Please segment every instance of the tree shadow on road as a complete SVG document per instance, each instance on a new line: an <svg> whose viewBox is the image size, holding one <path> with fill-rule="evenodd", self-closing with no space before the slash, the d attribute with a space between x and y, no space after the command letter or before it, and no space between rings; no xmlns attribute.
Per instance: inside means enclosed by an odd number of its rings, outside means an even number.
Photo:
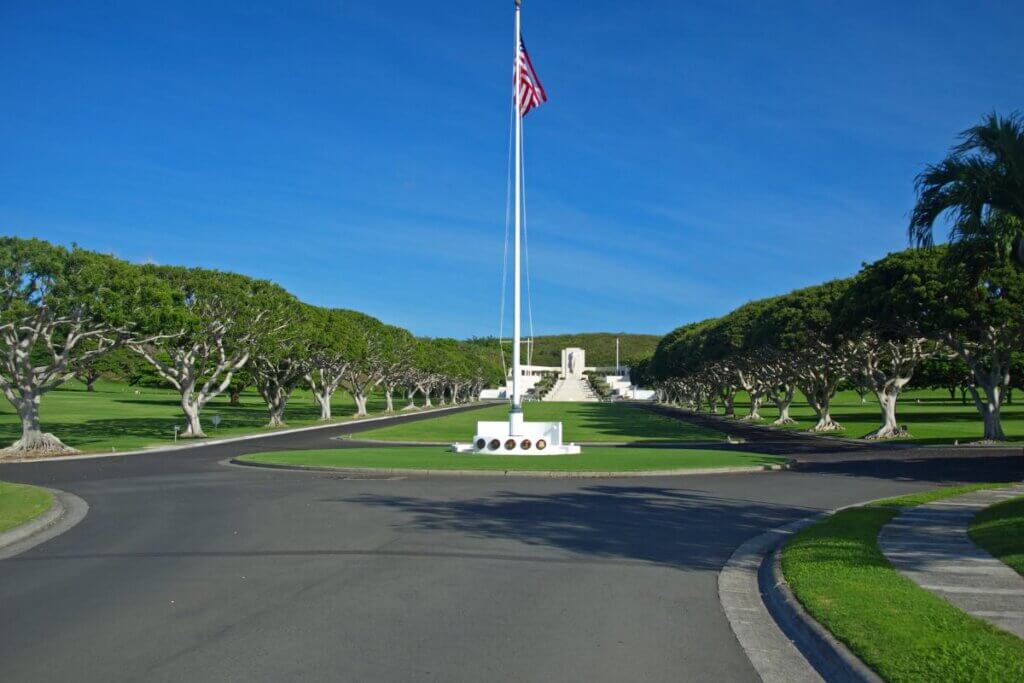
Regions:
<svg viewBox="0 0 1024 683"><path fill-rule="evenodd" d="M475 499L446 501L423 498L365 494L345 501L407 512L411 519L402 525L413 530L462 533L475 538L509 540L595 558L637 561L680 568L717 570L739 544L753 535L818 511L798 506L779 506L735 498L718 497L693 490L648 486L595 485L570 491L542 494L505 491Z"/></svg>
<svg viewBox="0 0 1024 683"><path fill-rule="evenodd" d="M905 451L903 456L815 462L811 460L801 462L794 468L801 472L858 477L873 477L887 480L933 482L938 486L945 484L964 483L1007 482L1024 480L1024 456L1016 455L987 453L979 449L976 453L963 455L945 454L940 451L925 452L931 457L916 456L912 451Z"/></svg>

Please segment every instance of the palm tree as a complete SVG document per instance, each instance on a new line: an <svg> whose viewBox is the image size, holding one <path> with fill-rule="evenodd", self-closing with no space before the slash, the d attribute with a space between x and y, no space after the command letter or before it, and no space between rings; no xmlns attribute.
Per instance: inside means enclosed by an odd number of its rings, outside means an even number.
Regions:
<svg viewBox="0 0 1024 683"><path fill-rule="evenodd" d="M942 162L929 166L918 176L915 185L919 198L912 213L908 232L911 240L919 246L931 246L933 242L933 224L942 215L947 213L952 217L951 241L956 242L977 239L991 240L1006 247L1021 244L1019 239L1024 230L1024 120L1018 112L1005 117L991 112L980 124L961 133L959 142Z"/></svg>

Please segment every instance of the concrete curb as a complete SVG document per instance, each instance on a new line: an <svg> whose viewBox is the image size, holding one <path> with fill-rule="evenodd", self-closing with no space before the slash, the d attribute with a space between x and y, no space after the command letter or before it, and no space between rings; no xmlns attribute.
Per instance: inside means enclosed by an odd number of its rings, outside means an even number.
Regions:
<svg viewBox="0 0 1024 683"><path fill-rule="evenodd" d="M770 612L785 633L798 643L801 652L818 672L828 681L883 683L879 676L825 628L805 611L788 586L783 575L781 565L781 547L777 545L766 561L762 563L759 575L762 591Z"/></svg>
<svg viewBox="0 0 1024 683"><path fill-rule="evenodd" d="M0 560L7 559L24 552L71 529L86 517L88 510L88 504L78 496L61 490L46 488L53 496L53 505L41 515L12 529L0 533Z"/></svg>
<svg viewBox="0 0 1024 683"><path fill-rule="evenodd" d="M796 644L787 637L772 618L762 597L759 580L759 570L767 553L779 546L786 537L814 521L817 517L800 520L761 534L741 544L728 559L718 576L719 599L731 628L739 643L760 678L767 683L798 683L811 682L820 683L823 679L799 650Z"/></svg>
<svg viewBox="0 0 1024 683"><path fill-rule="evenodd" d="M57 462L70 461L172 452L200 447L221 445L243 441L341 427L358 424L366 424L417 415L429 415L460 410L465 410L492 404L478 401L476 405L472 404L437 408L415 412L401 413L373 417L354 419L315 425L262 432L218 439L209 439L162 446L149 447L128 451L120 451L108 453L88 453L39 458L0 459L0 465L11 463Z"/></svg>
<svg viewBox="0 0 1024 683"><path fill-rule="evenodd" d="M668 476L690 476L714 474L752 473L788 470L793 461L783 464L771 465L715 468L658 470L615 472L593 472L579 471L573 472L551 471L415 469L391 468L345 468L242 461L234 457L227 463L238 466L293 471L327 472L339 474L405 476L457 476L522 477L564 479L617 478Z"/></svg>
<svg viewBox="0 0 1024 683"><path fill-rule="evenodd" d="M787 683L791 681L880 681L876 674L828 632L802 608L789 589L781 572L781 563L776 570L772 565L777 560L778 552L784 540L795 533L839 511L868 504L875 501L868 500L797 520L759 535L740 545L728 560L719 574L719 599L733 632L761 679L767 683ZM775 559L765 562L773 554Z"/></svg>

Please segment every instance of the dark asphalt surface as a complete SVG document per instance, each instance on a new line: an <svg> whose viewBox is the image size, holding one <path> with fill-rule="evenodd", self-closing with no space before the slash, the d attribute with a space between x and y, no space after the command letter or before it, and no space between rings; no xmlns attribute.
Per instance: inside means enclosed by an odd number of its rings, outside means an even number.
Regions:
<svg viewBox="0 0 1024 683"><path fill-rule="evenodd" d="M797 453L801 463L796 471L758 474L592 480L471 477L351 478L339 474L282 472L229 466L222 461L249 451L339 445L330 438L360 428L346 424L332 429L174 452L76 461L0 465L0 479L49 485L76 493L90 503L89 515L76 528L15 558L0 561L0 675L6 681L181 681L381 680L385 681L578 680L598 681L757 680L720 610L715 580L720 566L741 542L769 528L839 505L966 480L1018 480L1024 477L1024 457L970 449L911 451L855 447L770 435L743 447Z"/></svg>

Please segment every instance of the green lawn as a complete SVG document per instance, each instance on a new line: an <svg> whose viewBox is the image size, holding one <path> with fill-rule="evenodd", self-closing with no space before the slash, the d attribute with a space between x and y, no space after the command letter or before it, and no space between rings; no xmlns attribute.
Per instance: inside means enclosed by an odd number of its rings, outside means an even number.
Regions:
<svg viewBox="0 0 1024 683"><path fill-rule="evenodd" d="M951 401L947 391L915 390L904 392L898 404L896 415L899 423L907 425L911 435L910 441L917 443L952 443L955 439L963 443L980 439L982 434L982 422L969 396L967 405L962 404L959 397ZM870 393L863 404L855 391L839 392L833 403L832 416L845 427L845 431L831 433L837 436L860 438L874 430L882 423L876 399ZM1024 441L1024 396L1017 394L1020 401L1002 408L1003 426L1009 441ZM815 420L813 411L799 393L791 409L791 416L798 421L787 429L805 430L813 426ZM736 403L736 414L741 417L747 414L749 402L745 394L740 393ZM761 411L766 425L778 417L773 404L764 404Z"/></svg>
<svg viewBox="0 0 1024 683"><path fill-rule="evenodd" d="M1024 576L1024 497L1019 497L992 506L982 511L972 521L968 531L972 540L991 554L1001 560Z"/></svg>
<svg viewBox="0 0 1024 683"><path fill-rule="evenodd" d="M888 562L877 545L878 532L903 508L995 485L981 484L950 488L884 501L838 513L796 534L783 549L782 566L787 582L806 610L885 679L891 681L1024 681L1024 641L965 613L899 574Z"/></svg>
<svg viewBox="0 0 1024 683"><path fill-rule="evenodd" d="M582 454L558 456L515 456L456 454L446 448L447 447L399 447L357 448L270 452L244 456L239 459L245 461L326 467L510 471L613 472L758 466L784 463L786 459L734 451L613 447L584 447Z"/></svg>
<svg viewBox="0 0 1024 683"><path fill-rule="evenodd" d="M525 419L535 421L561 421L563 425L563 437L565 441L578 442L713 441L725 439L721 433L656 414L626 403L554 403L534 402L524 404ZM481 410L444 416L436 419L385 427L360 433L357 437L377 440L442 442L469 441L474 436L477 420L507 420L508 406L501 404Z"/></svg>
<svg viewBox="0 0 1024 683"><path fill-rule="evenodd" d="M0 481L0 533L10 529L28 521L46 512L53 504L53 498L49 491L37 487Z"/></svg>
<svg viewBox="0 0 1024 683"><path fill-rule="evenodd" d="M175 426L184 424L177 393L171 390L129 387L125 384L101 381L96 383L96 391L87 393L81 383L73 381L43 396L41 407L43 428L59 437L68 445L86 452L128 450L145 446L173 442ZM241 406L231 407L225 394L215 399L203 409L202 418L205 431L211 437L224 437L263 431L267 418L265 405L257 393L249 392L242 395ZM287 407L286 418L289 427L317 424L319 417L319 410L308 391L296 391ZM20 438L20 422L12 406L7 401L0 401L0 448ZM332 410L336 420L350 419L356 409L348 394L340 391L335 394ZM370 400L370 412L381 412L384 407L383 395L377 395ZM223 419L218 429L214 429L210 419L216 413Z"/></svg>

